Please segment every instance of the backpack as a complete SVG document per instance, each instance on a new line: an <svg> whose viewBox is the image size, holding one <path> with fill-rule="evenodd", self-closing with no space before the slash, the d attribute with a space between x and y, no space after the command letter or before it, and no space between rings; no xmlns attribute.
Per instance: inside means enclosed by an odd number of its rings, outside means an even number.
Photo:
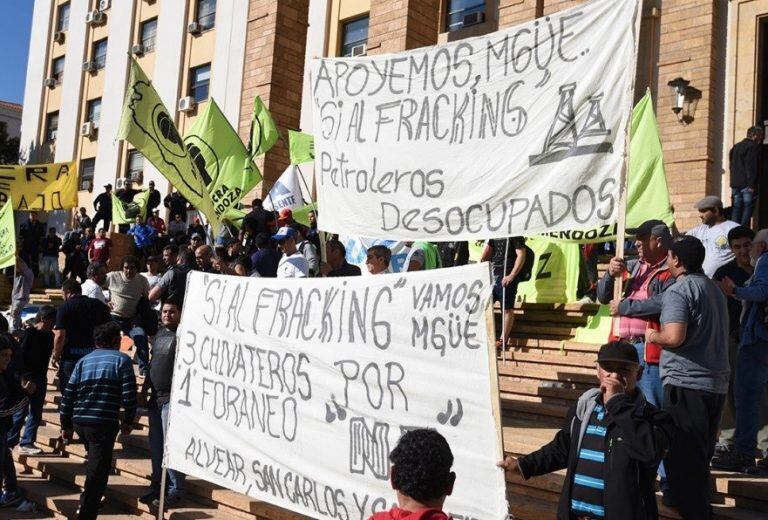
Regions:
<svg viewBox="0 0 768 520"><path fill-rule="evenodd" d="M528 281L532 278L533 269L535 258L535 254L533 250L527 245L525 245L526 255L524 263L522 268L517 278L521 282Z"/></svg>

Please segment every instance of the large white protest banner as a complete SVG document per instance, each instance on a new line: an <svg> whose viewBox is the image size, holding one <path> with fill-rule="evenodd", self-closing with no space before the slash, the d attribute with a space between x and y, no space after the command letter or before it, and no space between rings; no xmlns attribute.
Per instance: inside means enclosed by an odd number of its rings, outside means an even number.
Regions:
<svg viewBox="0 0 768 520"><path fill-rule="evenodd" d="M191 272L177 349L166 450L166 466L313 518L365 520L374 512L388 509L397 501L389 483L391 469L388 457L403 432L420 427L434 428L447 438L455 458L456 485L445 506L455 519L501 520L507 516L504 475L494 464L501 456L500 438L494 416L492 384L485 311L491 291L488 263L445 270L336 279L250 279Z"/></svg>
<svg viewBox="0 0 768 520"><path fill-rule="evenodd" d="M590 227L617 222L619 177L625 157L626 133L632 108L640 0L595 0L589 3L488 35L397 54L352 58L319 58L312 61L311 76L320 229L338 233L403 240L449 240L533 234Z"/></svg>

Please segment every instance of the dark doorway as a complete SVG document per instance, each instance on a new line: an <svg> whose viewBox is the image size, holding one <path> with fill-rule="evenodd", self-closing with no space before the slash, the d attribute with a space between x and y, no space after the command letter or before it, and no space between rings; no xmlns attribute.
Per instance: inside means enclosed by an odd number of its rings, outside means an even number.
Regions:
<svg viewBox="0 0 768 520"><path fill-rule="evenodd" d="M758 37L756 69L757 81L755 112L755 124L768 129L768 16L758 19ZM758 196L756 211L757 229L768 227L768 146L764 140L762 170L759 177ZM736 129L737 142L745 137L747 128L742 129Z"/></svg>

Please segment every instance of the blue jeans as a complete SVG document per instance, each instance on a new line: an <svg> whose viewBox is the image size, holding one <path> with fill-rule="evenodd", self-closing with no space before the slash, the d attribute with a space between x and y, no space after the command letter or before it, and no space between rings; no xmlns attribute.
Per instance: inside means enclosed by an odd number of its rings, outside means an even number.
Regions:
<svg viewBox="0 0 768 520"><path fill-rule="evenodd" d="M732 207L731 220L738 223L743 226L750 227L750 223L754 209L755 203L755 193L748 188L732 188Z"/></svg>
<svg viewBox="0 0 768 520"><path fill-rule="evenodd" d="M168 403L159 406L156 402L150 402L148 409L149 429L149 437L150 451L152 466L152 477L150 486L152 490L158 493L160 492L161 479L165 440L167 432L169 407ZM167 469L168 496L182 496L184 492L185 474L171 469Z"/></svg>
<svg viewBox="0 0 768 520"><path fill-rule="evenodd" d="M40 269L43 279L44 286L49 288L51 287L58 288L62 285L61 274L59 270L59 266L58 257L42 256L40 264Z"/></svg>
<svg viewBox="0 0 768 520"><path fill-rule="evenodd" d="M759 403L768 386L768 341L761 340L750 345L742 345L738 353L734 386L734 394L736 409L736 426L734 436L734 445L737 452L750 456L754 455L757 445L757 436L760 425Z"/></svg>
<svg viewBox="0 0 768 520"><path fill-rule="evenodd" d="M149 351L148 340L144 329L138 326L134 325L134 320L120 317L112 315L113 319L120 326L123 333L131 338L134 343L136 350L136 358L138 365L139 371L143 376L146 372L149 361Z"/></svg>
<svg viewBox="0 0 768 520"><path fill-rule="evenodd" d="M38 429L42 419L42 413L45 401L45 397L47 392L47 381L45 377L32 378L32 380L36 386L35 392L28 396L29 404L28 406L18 411L13 417L13 425L8 434L8 444L12 447L18 444L21 446L29 446L35 443ZM24 433L19 440L23 425Z"/></svg>
<svg viewBox="0 0 768 520"><path fill-rule="evenodd" d="M635 345L643 372L641 379L637 382L637 386L643 393L648 403L662 409L664 392L660 375L660 369L658 364L647 364L644 359L645 342L637 342ZM660 487L663 492L667 491L668 487L665 469L662 462L658 468L658 474L660 478Z"/></svg>

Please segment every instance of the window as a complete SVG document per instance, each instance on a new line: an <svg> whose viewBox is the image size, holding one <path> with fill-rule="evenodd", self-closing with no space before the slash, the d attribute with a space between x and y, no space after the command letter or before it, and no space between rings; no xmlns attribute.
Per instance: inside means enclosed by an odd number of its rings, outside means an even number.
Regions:
<svg viewBox="0 0 768 520"><path fill-rule="evenodd" d="M79 190L84 191L88 191L92 190L95 170L95 158L89 158L80 160L80 173Z"/></svg>
<svg viewBox="0 0 768 520"><path fill-rule="evenodd" d="M486 3L485 0L448 0L447 3L446 31L453 31L483 22L485 18Z"/></svg>
<svg viewBox="0 0 768 520"><path fill-rule="evenodd" d="M137 182L142 176L144 167L144 156L137 150L132 150L128 152L127 165L127 172L126 177Z"/></svg>
<svg viewBox="0 0 768 520"><path fill-rule="evenodd" d="M157 31L157 17L146 21L141 24L141 44L143 45L145 54L146 53L154 51Z"/></svg>
<svg viewBox="0 0 768 520"><path fill-rule="evenodd" d="M210 71L210 64L207 64L191 69L190 86L189 95L193 97L195 101L199 103L207 100L209 95Z"/></svg>
<svg viewBox="0 0 768 520"><path fill-rule="evenodd" d="M101 104L102 102L101 98L97 98L89 101L88 102L87 106L88 122L95 123L97 127L100 119Z"/></svg>
<svg viewBox="0 0 768 520"><path fill-rule="evenodd" d="M216 3L216 0L197 0L197 21L203 30L213 29L215 25Z"/></svg>
<svg viewBox="0 0 768 520"><path fill-rule="evenodd" d="M56 140L57 136L58 125L59 119L59 111L47 114L46 118L45 137L45 142L52 142Z"/></svg>
<svg viewBox="0 0 768 520"><path fill-rule="evenodd" d="M93 47L92 60L95 65L97 70L105 68L106 61L107 47L108 40L106 38L101 40L94 42Z"/></svg>
<svg viewBox="0 0 768 520"><path fill-rule="evenodd" d="M56 32L64 32L68 30L69 21L70 13L70 3L59 4L57 15Z"/></svg>
<svg viewBox="0 0 768 520"><path fill-rule="evenodd" d="M366 45L368 37L369 17L365 17L350 21L344 23L342 29L342 39L341 56L346 57L364 55L366 51Z"/></svg>
<svg viewBox="0 0 768 520"><path fill-rule="evenodd" d="M65 59L63 55L53 60L51 68L51 77L55 80L57 84L61 84L63 79Z"/></svg>

